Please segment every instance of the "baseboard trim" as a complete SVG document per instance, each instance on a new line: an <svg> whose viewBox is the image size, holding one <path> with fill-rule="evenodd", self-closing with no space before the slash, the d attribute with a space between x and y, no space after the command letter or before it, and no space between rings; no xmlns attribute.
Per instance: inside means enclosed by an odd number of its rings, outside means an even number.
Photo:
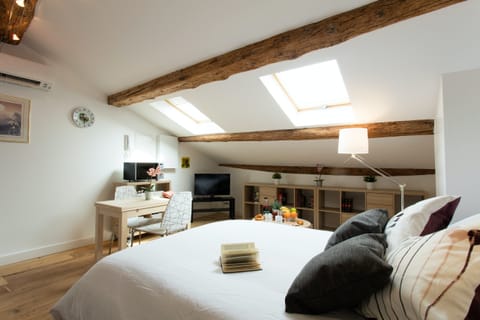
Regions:
<svg viewBox="0 0 480 320"><path fill-rule="evenodd" d="M27 250L15 252L10 254L0 256L0 266L14 263L30 259L41 257L47 255L64 251L95 243L93 237L88 237L90 238L79 239L50 245Z"/></svg>

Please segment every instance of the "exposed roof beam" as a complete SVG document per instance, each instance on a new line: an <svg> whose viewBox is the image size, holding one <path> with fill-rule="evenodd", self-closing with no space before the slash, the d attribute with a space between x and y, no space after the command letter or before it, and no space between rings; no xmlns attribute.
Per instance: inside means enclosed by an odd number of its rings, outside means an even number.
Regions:
<svg viewBox="0 0 480 320"><path fill-rule="evenodd" d="M414 120L410 121L399 121L349 125L309 128L280 130L247 132L237 133L214 134L208 135L179 137L178 142L222 142L245 141L271 141L294 140L305 140L328 139L338 138L339 130L343 128L362 127L368 129L369 138L393 137L400 136L423 135L433 135L434 124L434 120Z"/></svg>
<svg viewBox="0 0 480 320"><path fill-rule="evenodd" d="M111 95L108 98L108 104L120 107L133 104L185 89L195 88L203 84L220 80L224 80L234 74L251 70L270 64L296 58L309 52L329 47L346 41L355 37L410 18L424 14L461 2L466 0L379 0L361 7L351 10L299 28L288 31L190 66Z"/></svg>
<svg viewBox="0 0 480 320"><path fill-rule="evenodd" d="M0 42L3 42L14 45L18 45L34 16L35 8L37 0L25 0L23 8L17 4L15 0L0 0ZM17 38L12 37L15 34Z"/></svg>
<svg viewBox="0 0 480 320"><path fill-rule="evenodd" d="M219 164L219 166L250 170L285 173L296 174L333 175L345 175L356 176L379 175L367 168L334 167L322 167L320 174L317 167L295 166L283 166L261 165L230 164ZM435 173L435 169L424 169L402 168L382 168L382 170L393 176L429 175Z"/></svg>

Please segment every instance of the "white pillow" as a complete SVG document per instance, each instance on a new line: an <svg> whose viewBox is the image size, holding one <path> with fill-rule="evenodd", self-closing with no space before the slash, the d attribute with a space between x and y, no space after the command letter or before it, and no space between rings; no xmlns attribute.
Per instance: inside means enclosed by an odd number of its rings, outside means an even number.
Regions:
<svg viewBox="0 0 480 320"><path fill-rule="evenodd" d="M392 281L386 287L370 296L358 309L364 316L383 319L480 319L480 213L455 226L424 236L412 237L405 241L388 255L386 259L394 268L390 277ZM474 235L469 238L469 232Z"/></svg>
<svg viewBox="0 0 480 320"><path fill-rule="evenodd" d="M460 199L458 196L445 195L431 198L420 201L406 208L394 216L388 221L384 231L387 237L387 254L396 248L405 240L411 236L418 236L428 234L446 228L450 222Z"/></svg>
<svg viewBox="0 0 480 320"><path fill-rule="evenodd" d="M463 226L467 225L468 226L472 224L473 223L478 223L480 220L479 221L479 216L480 214L476 214L469 216L455 222L450 224L449 227L459 226Z"/></svg>

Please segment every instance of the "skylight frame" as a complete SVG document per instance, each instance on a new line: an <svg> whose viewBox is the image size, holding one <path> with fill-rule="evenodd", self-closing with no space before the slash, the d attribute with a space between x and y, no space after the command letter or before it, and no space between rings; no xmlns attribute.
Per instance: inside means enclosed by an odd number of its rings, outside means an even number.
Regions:
<svg viewBox="0 0 480 320"><path fill-rule="evenodd" d="M222 133L226 132L222 128L212 121L196 107L186 99L180 96L161 100L150 103L151 106L194 135Z"/></svg>
<svg viewBox="0 0 480 320"><path fill-rule="evenodd" d="M296 127L310 126L331 124L352 123L354 119L353 110L345 84L336 60L327 61L289 70L260 77L262 82L282 110ZM324 93L327 98L322 101L323 96L318 96L315 91L305 93L313 100L306 103L297 102L303 98L298 96L301 94L302 86L308 87L311 91L314 89ZM339 96L328 97L328 90L337 92ZM318 88L317 83L323 84L325 88ZM292 83L297 87L292 89ZM302 82L304 85L297 85ZM289 78L293 73L293 77ZM335 86L331 85L335 82Z"/></svg>

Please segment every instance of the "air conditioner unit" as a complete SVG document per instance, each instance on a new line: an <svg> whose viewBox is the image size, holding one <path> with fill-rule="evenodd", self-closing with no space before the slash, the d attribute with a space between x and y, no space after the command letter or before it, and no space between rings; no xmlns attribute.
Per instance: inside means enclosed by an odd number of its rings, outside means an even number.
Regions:
<svg viewBox="0 0 480 320"><path fill-rule="evenodd" d="M52 90L53 86L53 82L49 78L48 66L42 64L2 53L0 53L0 82L48 91Z"/></svg>

